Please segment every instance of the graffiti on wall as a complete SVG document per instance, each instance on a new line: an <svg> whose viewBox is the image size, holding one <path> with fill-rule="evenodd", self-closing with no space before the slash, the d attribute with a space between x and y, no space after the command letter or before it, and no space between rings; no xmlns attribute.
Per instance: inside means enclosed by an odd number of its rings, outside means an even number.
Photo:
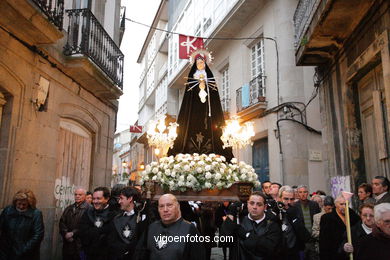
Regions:
<svg viewBox="0 0 390 260"><path fill-rule="evenodd" d="M62 176L62 178L57 178L55 181L54 191L54 195L56 200L56 208L59 208L64 209L69 205L73 203L74 203L74 197L75 185L71 183L70 178L65 176Z"/></svg>
<svg viewBox="0 0 390 260"><path fill-rule="evenodd" d="M331 192L333 197L336 198L342 191L346 191L350 192L351 190L350 180L350 176L334 176L336 177L332 177L330 181L331 183Z"/></svg>

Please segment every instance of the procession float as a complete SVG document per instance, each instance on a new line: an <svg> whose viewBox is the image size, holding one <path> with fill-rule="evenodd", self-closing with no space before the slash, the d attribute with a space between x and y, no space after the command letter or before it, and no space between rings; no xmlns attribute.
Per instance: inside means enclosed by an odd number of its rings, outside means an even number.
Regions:
<svg viewBox="0 0 390 260"><path fill-rule="evenodd" d="M252 166L234 157L232 148L239 149L251 144L251 139L254 135L253 122L247 122L241 126L237 118L225 121L215 78L208 65L212 60L211 53L203 48L198 48L190 54L189 58L191 67L188 75L183 99L176 122L166 123L166 116L162 116L158 120L150 122L147 132L148 145L154 148L159 161L150 162L141 174L140 182L144 186L145 196L153 200L158 199L163 193L174 193L179 200L226 201L246 200L254 187L260 185L257 175Z"/></svg>

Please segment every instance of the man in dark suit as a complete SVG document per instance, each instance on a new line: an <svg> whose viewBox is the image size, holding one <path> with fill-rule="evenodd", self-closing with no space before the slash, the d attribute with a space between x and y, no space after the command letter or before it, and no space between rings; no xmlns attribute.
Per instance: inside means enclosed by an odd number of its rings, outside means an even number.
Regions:
<svg viewBox="0 0 390 260"><path fill-rule="evenodd" d="M343 241L346 230L346 222L345 218L346 202L344 198L341 195L336 198L335 203L335 210L329 213L325 214L321 217L320 226L319 246L320 248L320 260L346 260L349 258L344 253L340 252L339 248ZM351 226L355 225L360 219L358 215L351 209L349 209L350 222Z"/></svg>
<svg viewBox="0 0 390 260"><path fill-rule="evenodd" d="M308 200L309 191L307 185L301 185L297 188L299 199L295 204L296 209L297 208L297 212L300 219L303 219L305 227L310 234L311 234L313 222L313 216L321 211L321 210L317 202ZM311 241L306 243L305 248L305 259L315 259L317 255L314 242Z"/></svg>
<svg viewBox="0 0 390 260"><path fill-rule="evenodd" d="M110 190L106 187L99 187L94 190L93 195L93 206L86 210L83 215L79 224L79 236L81 240L82 248L86 255L87 259L100 260L104 260L108 259L107 235L109 230L110 223L115 215L116 215L115 211L112 211L108 204L110 196Z"/></svg>
<svg viewBox="0 0 390 260"><path fill-rule="evenodd" d="M377 176L372 179L372 187L375 200L376 200L375 205L377 205L381 203L390 203L390 195L388 191L389 191L390 183L388 179L386 177L382 176Z"/></svg>
<svg viewBox="0 0 390 260"><path fill-rule="evenodd" d="M136 203L141 201L141 194L135 187L124 187L119 193L119 202L121 213L120 213L114 217L110 224L109 230L107 238L108 254L110 260L129 260L133 259L137 243L141 236L143 231L146 229L147 221L146 216L141 214L135 207Z"/></svg>

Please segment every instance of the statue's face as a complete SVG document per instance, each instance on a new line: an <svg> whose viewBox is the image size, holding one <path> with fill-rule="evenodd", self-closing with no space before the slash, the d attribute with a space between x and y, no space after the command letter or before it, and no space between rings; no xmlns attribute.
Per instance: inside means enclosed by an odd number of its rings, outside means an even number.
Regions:
<svg viewBox="0 0 390 260"><path fill-rule="evenodd" d="M205 68L205 63L203 59L197 59L196 61L196 65L198 70L204 70Z"/></svg>

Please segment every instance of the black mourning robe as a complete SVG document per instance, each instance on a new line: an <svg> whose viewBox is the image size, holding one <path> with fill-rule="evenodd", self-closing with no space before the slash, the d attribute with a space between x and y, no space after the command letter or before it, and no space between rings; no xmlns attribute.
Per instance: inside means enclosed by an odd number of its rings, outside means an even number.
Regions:
<svg viewBox="0 0 390 260"><path fill-rule="evenodd" d="M205 260L205 248L202 242L198 240L200 235L195 226L182 218L169 225L164 225L161 221L157 221L151 224L148 229L147 240L147 248L149 252L149 257L142 260ZM173 238L182 239L182 240L162 242L161 237L166 237L164 236ZM188 237L188 242L183 238Z"/></svg>
<svg viewBox="0 0 390 260"><path fill-rule="evenodd" d="M281 244L282 240L282 231L280 225L266 217L265 219L258 224L256 224L246 216L238 224L228 218L223 222L220 235L227 236L233 236L234 244L229 255L229 260L272 260L277 259L277 255L279 250L278 248Z"/></svg>
<svg viewBox="0 0 390 260"><path fill-rule="evenodd" d="M107 236L110 230L110 223L117 213L113 211L108 207L102 210L97 210L91 207L84 212L84 213L79 224L79 235L82 244L82 248L86 255L88 259L100 260L104 260L108 259ZM98 219L102 223L98 228L95 224Z"/></svg>
<svg viewBox="0 0 390 260"><path fill-rule="evenodd" d="M222 133L222 128L225 124L223 112L218 91L216 87L206 86L205 90L207 94L206 102L202 103L199 97L199 85L192 87L198 83L193 83L194 79L194 74L197 70L196 61L190 71L188 77L187 84L177 121L179 126L177 131L178 135L174 142L173 148L168 151L168 156L172 155L174 156L179 153L187 153L191 154L195 153L202 154L209 154L213 153L224 156L228 163L234 156L230 147L223 149L223 143L221 139ZM207 75L208 81L214 77L206 62L205 64L205 70ZM211 112L211 116L209 116L209 106L208 99L210 99ZM206 91L208 87L210 91Z"/></svg>

